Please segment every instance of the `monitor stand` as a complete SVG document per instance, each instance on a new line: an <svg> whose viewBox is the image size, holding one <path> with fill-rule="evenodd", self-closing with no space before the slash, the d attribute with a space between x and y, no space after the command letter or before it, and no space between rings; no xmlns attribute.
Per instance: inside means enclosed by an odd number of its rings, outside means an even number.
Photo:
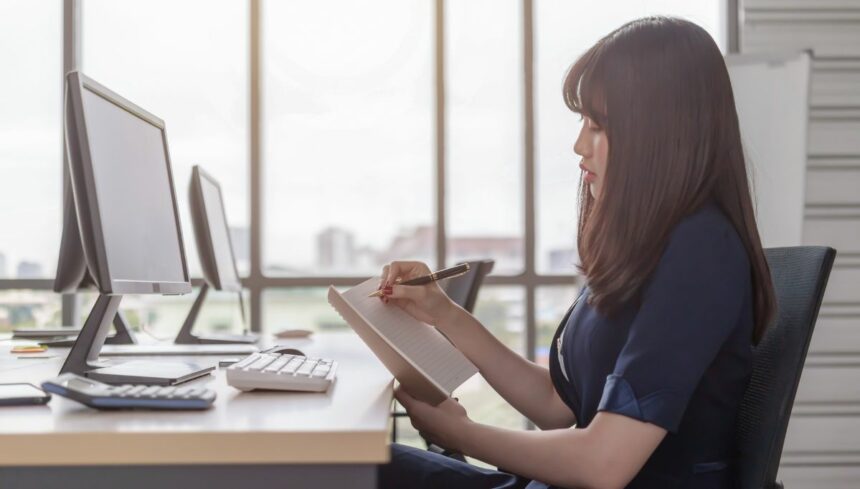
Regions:
<svg viewBox="0 0 860 489"><path fill-rule="evenodd" d="M202 376L214 370L215 366L201 367L192 362L172 361L135 361L113 364L99 359L99 353L106 339L111 324L117 316L118 306L123 296L100 294L59 373L72 373L88 377L102 382L116 384L134 384L171 385L187 381Z"/></svg>
<svg viewBox="0 0 860 489"><path fill-rule="evenodd" d="M129 326L121 312L118 309L113 319L113 324L115 332L113 336L108 336L105 340L104 344L137 344L138 342L136 337Z"/></svg>
<svg viewBox="0 0 860 489"><path fill-rule="evenodd" d="M69 347L73 346L81 329L72 327L57 328L59 329L48 330L41 328L24 328L13 331L13 339L17 335L22 339L33 339L43 345L55 347ZM115 333L105 339L104 344L138 344L137 339L121 312L118 311L115 316L113 322Z"/></svg>
<svg viewBox="0 0 860 489"><path fill-rule="evenodd" d="M193 334L192 331L198 315L207 295L209 288L208 283L204 283L188 315L174 341L175 344L189 345L198 344L253 344L259 342L259 335L253 333L235 334L220 334L198 335ZM240 298L240 306L242 306L241 292L239 292ZM244 307L242 307L242 314L244 319Z"/></svg>

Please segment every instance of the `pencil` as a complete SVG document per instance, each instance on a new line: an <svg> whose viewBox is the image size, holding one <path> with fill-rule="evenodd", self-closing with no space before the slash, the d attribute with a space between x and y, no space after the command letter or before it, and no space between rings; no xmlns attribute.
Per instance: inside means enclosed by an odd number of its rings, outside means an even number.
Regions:
<svg viewBox="0 0 860 489"><path fill-rule="evenodd" d="M407 285L411 286L424 285L433 282L449 278L453 278L467 273L470 269L469 263L464 263L459 265L434 272L399 283L398 285ZM368 297L378 297L382 295L382 290L378 290L368 295Z"/></svg>

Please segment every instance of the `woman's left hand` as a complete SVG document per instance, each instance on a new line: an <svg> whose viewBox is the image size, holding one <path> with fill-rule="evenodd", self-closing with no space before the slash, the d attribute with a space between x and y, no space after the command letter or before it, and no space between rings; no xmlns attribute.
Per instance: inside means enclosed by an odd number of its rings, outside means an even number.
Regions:
<svg viewBox="0 0 860 489"><path fill-rule="evenodd" d="M471 422L465 409L454 399L448 399L436 406L432 406L409 395L401 386L395 390L395 397L406 410L413 425L425 439L445 449L462 452L462 441L466 435L465 430Z"/></svg>

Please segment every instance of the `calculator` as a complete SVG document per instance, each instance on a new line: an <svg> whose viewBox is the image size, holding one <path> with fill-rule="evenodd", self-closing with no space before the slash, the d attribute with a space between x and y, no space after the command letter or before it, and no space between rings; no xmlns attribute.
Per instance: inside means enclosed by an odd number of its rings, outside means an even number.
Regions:
<svg viewBox="0 0 860 489"><path fill-rule="evenodd" d="M84 377L70 373L66 373L42 384L42 389L47 392L71 399L96 409L144 409L167 410L198 410L210 408L217 396L213 390L195 386L162 386L126 384L122 385L109 385Z"/></svg>

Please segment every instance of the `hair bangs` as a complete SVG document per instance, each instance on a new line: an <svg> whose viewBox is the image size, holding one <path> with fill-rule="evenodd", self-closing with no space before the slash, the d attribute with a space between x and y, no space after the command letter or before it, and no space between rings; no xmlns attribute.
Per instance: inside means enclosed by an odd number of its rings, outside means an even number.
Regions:
<svg viewBox="0 0 860 489"><path fill-rule="evenodd" d="M563 86L563 95L565 103L571 111L590 118L601 126L606 126L607 118L605 85L602 74L601 54L603 45L602 40L580 57L570 68L565 78Z"/></svg>

